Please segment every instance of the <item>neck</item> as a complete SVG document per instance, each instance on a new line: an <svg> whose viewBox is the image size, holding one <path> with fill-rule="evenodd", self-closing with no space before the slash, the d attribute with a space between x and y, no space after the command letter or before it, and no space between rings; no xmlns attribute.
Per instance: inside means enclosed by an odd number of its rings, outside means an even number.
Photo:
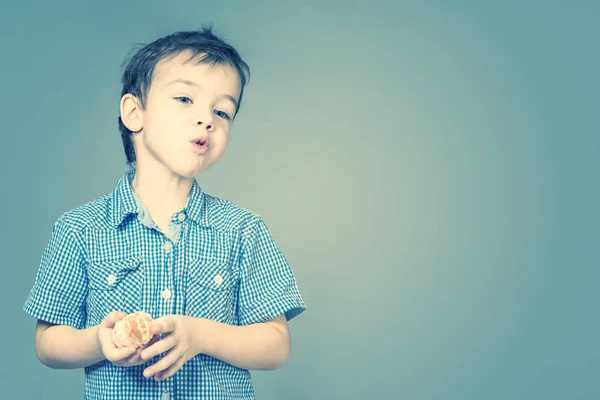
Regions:
<svg viewBox="0 0 600 400"><path fill-rule="evenodd" d="M131 184L132 188L136 194L144 204L151 216L156 221L165 220L169 218L176 212L180 211L187 203L193 182L193 178L187 178L179 176L164 168L147 169L145 165L141 170L138 166Z"/></svg>

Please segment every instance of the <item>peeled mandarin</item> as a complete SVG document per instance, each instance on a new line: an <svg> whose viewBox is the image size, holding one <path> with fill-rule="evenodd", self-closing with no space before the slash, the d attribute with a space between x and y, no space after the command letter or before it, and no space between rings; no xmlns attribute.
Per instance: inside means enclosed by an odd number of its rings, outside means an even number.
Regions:
<svg viewBox="0 0 600 400"><path fill-rule="evenodd" d="M152 318L147 312L139 311L128 315L124 318L116 323L113 329L112 334L113 341L117 347L126 347L131 346L138 347L142 347L148 343L153 336L150 331L151 330Z"/></svg>

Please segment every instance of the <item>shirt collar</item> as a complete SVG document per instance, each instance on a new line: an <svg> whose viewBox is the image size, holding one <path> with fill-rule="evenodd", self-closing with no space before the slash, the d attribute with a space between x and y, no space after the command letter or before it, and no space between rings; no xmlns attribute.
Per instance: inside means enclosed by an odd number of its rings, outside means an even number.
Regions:
<svg viewBox="0 0 600 400"><path fill-rule="evenodd" d="M117 228L129 214L139 214L143 205L134 192L130 183L135 174L135 168L127 171L117 183L112 195L112 223ZM206 222L206 218L203 217L204 205L204 194L201 189L196 180L194 179L186 205L180 212L184 212L187 219L200 223Z"/></svg>

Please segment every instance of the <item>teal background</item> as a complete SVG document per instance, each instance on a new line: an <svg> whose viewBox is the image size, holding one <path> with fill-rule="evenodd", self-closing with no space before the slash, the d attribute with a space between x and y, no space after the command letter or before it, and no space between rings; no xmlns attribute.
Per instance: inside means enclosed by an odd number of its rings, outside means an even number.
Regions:
<svg viewBox="0 0 600 400"><path fill-rule="evenodd" d="M28 2L5 1L0 6L1 86L0 205L4 211L0 245L3 361L0 365L0 397L26 399L82 399L83 372L45 368L34 353L34 320L21 311L55 220L64 212L110 191L126 167L117 127L120 64L135 43L146 43L175 30L192 29L211 22L240 52L252 68L252 77L224 159L198 180L205 191L234 201L263 216L290 262L309 310L291 322L293 358L281 370L253 373L258 399L600 399L599 245L599 74L600 3L592 1L413 1L126 1L83 2L57 0Z"/></svg>

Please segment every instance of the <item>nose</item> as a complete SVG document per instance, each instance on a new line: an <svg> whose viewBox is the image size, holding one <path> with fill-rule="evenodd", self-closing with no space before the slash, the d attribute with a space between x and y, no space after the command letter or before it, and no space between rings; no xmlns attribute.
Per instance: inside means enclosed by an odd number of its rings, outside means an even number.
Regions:
<svg viewBox="0 0 600 400"><path fill-rule="evenodd" d="M198 120L197 123L198 126L204 126L207 131L211 131L213 127L212 123L207 123L203 121Z"/></svg>
<svg viewBox="0 0 600 400"><path fill-rule="evenodd" d="M207 113L202 113L202 115L197 116L195 122L197 126L202 127L208 131L212 130L213 128L213 118Z"/></svg>

